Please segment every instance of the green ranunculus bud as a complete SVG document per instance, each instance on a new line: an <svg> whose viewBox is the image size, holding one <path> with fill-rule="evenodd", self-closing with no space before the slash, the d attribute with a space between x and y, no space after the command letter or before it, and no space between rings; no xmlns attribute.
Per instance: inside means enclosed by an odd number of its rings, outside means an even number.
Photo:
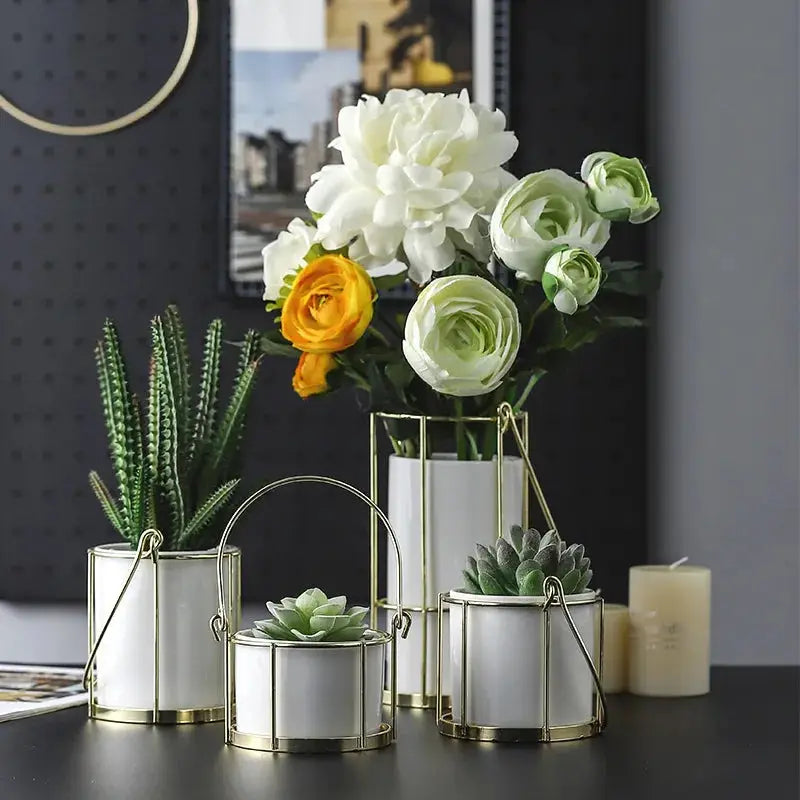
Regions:
<svg viewBox="0 0 800 800"><path fill-rule="evenodd" d="M595 152L585 158L581 168L581 177L587 185L591 202L599 214L612 221L626 221L636 224L647 222L659 213L660 207L657 199L653 196L647 175L639 159L622 157L612 152Z"/></svg>
<svg viewBox="0 0 800 800"><path fill-rule="evenodd" d="M542 279L542 286L547 298L561 313L570 315L575 313L579 307L588 305L596 296L602 280L602 269L596 258L589 252L581 248L571 248L565 247L553 252L546 262Z"/></svg>

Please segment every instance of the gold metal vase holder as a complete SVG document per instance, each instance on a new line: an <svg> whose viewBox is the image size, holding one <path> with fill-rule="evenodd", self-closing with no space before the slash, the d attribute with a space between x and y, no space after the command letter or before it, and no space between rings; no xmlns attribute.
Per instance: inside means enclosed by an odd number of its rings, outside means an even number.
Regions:
<svg viewBox="0 0 800 800"><path fill-rule="evenodd" d="M392 687L385 691L384 700L404 707L435 708L437 727L442 734L456 738L492 742L546 742L582 738L600 733L607 725L607 706L602 684L603 622L603 600L598 591L594 598L570 603L594 605L598 631L595 652L590 654L570 614L560 579L550 576L545 583L545 602L513 603L514 609L540 607L543 614L542 670L543 726L515 729L472 724L468 718L467 689L468 684L467 643L470 635L469 608L477 605L502 607L509 604L477 598L466 600L451 598L449 592L439 593L437 606L430 606L427 597L428 573L427 490L426 461L428 426L432 423L481 423L493 425L496 431L497 465L496 477L497 537L502 536L504 438L509 429L515 441L528 478L523 485L522 523L527 524L529 517L529 482L549 530L557 528L529 455L529 422L526 412L516 413L508 402L503 402L494 417L437 417L375 412L370 415L370 490L372 499L376 504L378 496L378 455L377 420L401 420L417 422L420 441L420 517L419 526L421 550L420 574L423 597L421 606L406 606L404 610L420 614L422 630L422 656L420 666L420 692L394 697ZM551 618L553 606L559 607L592 676L594 690L593 715L583 724L554 726L550 723ZM461 715L457 721L453 719L450 699L442 690L442 635L444 616L450 605L461 605L461 642L462 650L460 684ZM376 620L379 609L392 610L396 607L378 594L378 534L377 517L373 514L371 529L371 620ZM435 695L427 692L428 657L427 636L428 616L436 613L437 629L437 682Z"/></svg>
<svg viewBox="0 0 800 800"><path fill-rule="evenodd" d="M420 456L427 453L429 438L429 426L433 424L482 424L494 427L496 446L496 534L499 538L503 533L503 468L505 436L511 423L521 456L525 459L531 484L550 528L554 524L537 478L527 458L529 434L529 421L527 412L514 412L509 403L502 403L495 416L462 416L458 417L414 415L403 413L372 412L370 416L370 499L377 506L379 499L378 421L400 421L416 423L419 439ZM404 606L406 611L420 616L421 640L421 651L419 691L397 694L395 701L399 707L432 709L436 707L435 687L429 685L428 676L429 655L428 640L429 616L438 615L439 610L428 594L428 508L427 457L419 457L419 482L420 510L419 529L421 561L416 567L421 577L422 596L420 606ZM397 606L379 594L378 516L373 512L371 520L371 539L370 626L376 627L379 610L395 611ZM529 502L528 481L522 485L522 520L525 525L529 517ZM392 702L392 694L388 688L384 691L384 703ZM449 704L449 697L445 697L445 703Z"/></svg>
<svg viewBox="0 0 800 800"><path fill-rule="evenodd" d="M392 743L396 736L396 703L390 702L390 721L383 721L377 731L367 732L366 668L368 647L390 645L389 685L394 689L396 678L396 651L397 637L406 638L412 619L402 605L402 569L400 549L394 532L385 514L373 500L349 484L329 477L305 475L284 478L264 486L252 494L235 510L225 529L219 546L217 566L218 612L210 619L210 627L216 640L223 643L225 694L224 718L225 722L225 743L247 749L283 753L339 753L370 750L384 747ZM305 642L259 639L243 636L231 625L225 602L223 583L223 556L225 545L234 526L248 508L259 499L278 488L299 483L326 484L343 490L358 498L370 507L374 517L382 522L393 544L397 560L398 603L388 632L378 630L372 625L373 638L342 642ZM277 720L278 690L276 676L276 655L278 650L295 648L324 651L359 648L359 732L356 736L320 738L290 738L277 735ZM235 651L237 647L267 648L270 652L270 694L269 717L271 721L270 735L241 734L236 726L235 667Z"/></svg>
<svg viewBox="0 0 800 800"><path fill-rule="evenodd" d="M567 602L561 581L556 576L548 576L544 582L545 600L531 598L531 603L510 603L476 596L468 599L455 598L448 592L438 594L437 676L436 717L439 732L449 737L484 742L546 742L575 740L600 734L607 724L607 705L602 685L603 625L603 599L597 591L592 598ZM468 644L470 637L470 609L475 607L513 608L517 609L540 608L543 615L542 634L542 658L540 674L543 717L541 727L511 728L470 723L468 713L468 681L469 675ZM565 725L551 725L550 716L551 697L550 692L552 662L551 619L553 606L560 609L590 673L593 683L593 709L591 718L583 722ZM460 719L455 720L442 688L443 635L442 626L445 606L456 605L461 607ZM498 431L510 428L518 446L527 474L548 527L558 530L545 499L530 458L526 441L520 431L511 404L503 403L498 408ZM593 605L597 634L594 661L569 611L569 605Z"/></svg>
<svg viewBox="0 0 800 800"><path fill-rule="evenodd" d="M95 584L96 564L99 558L129 558L129 551L104 551L93 547L88 552L88 633L89 653L82 679L83 686L88 692L88 716L93 719L127 723L152 724L180 724L218 721L224 719L224 706L183 709L163 709L160 702L161 670L160 656L161 646L160 562L165 559L190 561L216 559L218 580L222 580L223 562L227 562L227 585L228 601L238 622L240 610L240 573L239 564L241 553L236 547L228 550L221 561L216 551L191 553L178 552L160 553L164 535L158 530L150 528L142 533L129 571L109 615L98 635L95 604L96 598ZM95 663L102 641L142 562L148 560L153 564L152 618L153 626L153 678L152 707L146 709L105 706L97 702L97 681L95 671Z"/></svg>

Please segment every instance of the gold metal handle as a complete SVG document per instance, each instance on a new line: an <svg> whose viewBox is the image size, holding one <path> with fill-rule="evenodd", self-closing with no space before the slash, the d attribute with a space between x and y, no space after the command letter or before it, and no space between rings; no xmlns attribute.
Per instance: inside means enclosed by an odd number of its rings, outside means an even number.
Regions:
<svg viewBox="0 0 800 800"><path fill-rule="evenodd" d="M509 402L503 402L498 407L498 415L503 427L503 432L510 428L517 445L537 500L549 529L557 530L557 527L544 495L542 488L534 469L522 435L517 424L514 411Z"/></svg>
<svg viewBox="0 0 800 800"><path fill-rule="evenodd" d="M124 128L138 121L153 111L171 94L184 74L189 63L196 43L198 28L198 0L187 0L188 15L186 35L183 47L176 64L168 78L158 91L140 106L132 111L120 117L101 123L89 125L72 125L53 123L39 118L22 110L0 93L0 108L19 121L33 128L52 134L71 136L86 136L104 134Z"/></svg>
<svg viewBox="0 0 800 800"><path fill-rule="evenodd" d="M400 548L395 534L387 517L380 507L365 494L348 483L332 478L323 476L301 475L281 479L264 486L249 496L235 511L227 524L218 547L217 562L217 577L218 611L210 620L209 624L216 641L221 641L222 635L230 629L225 605L222 568L224 551L229 536L234 526L247 509L256 501L267 494L284 486L300 483L316 483L330 485L344 490L357 497L370 507L381 521L390 537L396 553L398 602L396 612L392 620L393 629L400 631L401 637L406 639L411 621L411 615L403 609L402 598L402 568Z"/></svg>
<svg viewBox="0 0 800 800"><path fill-rule="evenodd" d="M133 563L121 590L99 635L93 644L86 663L82 679L83 688L88 690L91 672L100 645L112 620L126 593L142 560L150 557L155 564L158 559L159 550L163 542L163 536L158 529L147 529L142 534L140 538Z"/></svg>
<svg viewBox="0 0 800 800"><path fill-rule="evenodd" d="M573 636L577 643L585 661L591 673L600 701L600 712L598 716L598 724L601 730L607 726L607 703L600 676L594 664L586 646L569 611L561 581L555 576L546 576L544 583L544 588L546 599L542 610L546 612L557 599Z"/></svg>

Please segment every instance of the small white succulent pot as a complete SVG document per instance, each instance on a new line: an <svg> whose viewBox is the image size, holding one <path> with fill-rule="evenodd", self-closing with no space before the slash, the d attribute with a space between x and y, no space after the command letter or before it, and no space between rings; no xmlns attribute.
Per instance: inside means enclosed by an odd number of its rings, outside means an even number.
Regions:
<svg viewBox="0 0 800 800"><path fill-rule="evenodd" d="M267 752L300 753L367 751L391 745L395 736L395 701L390 699L390 719L383 720L384 665L388 654L389 686L395 686L396 645L398 634L404 638L412 619L402 606L402 590L398 588L398 605L387 632L370 629L365 621L369 608L356 606L348 607L344 596L329 597L317 588L308 589L297 597L283 598L280 603L266 603L272 618L256 621L252 630L237 630L230 625L224 594L219 586L218 611L211 619L211 629L216 640L223 643L225 686L225 744ZM258 499L280 487L297 483L319 483L341 488L365 502L385 526L397 557L397 581L401 584L402 566L397 540L385 514L369 497L343 481L321 476L296 476L275 481L256 491L237 508L224 530L218 553L218 570L226 542L238 518Z"/></svg>
<svg viewBox="0 0 800 800"><path fill-rule="evenodd" d="M384 656L389 635L370 632L363 642L335 643L293 643L292 647L281 646L281 642L256 638L250 631L241 631L233 637L236 728L234 743L246 744L248 736L301 740L344 739L355 740L360 736L363 712L365 735L372 736L380 732L382 722L382 696Z"/></svg>
<svg viewBox="0 0 800 800"><path fill-rule="evenodd" d="M535 729L590 726L597 710L593 678L570 626L559 605L551 605L548 613L544 613L545 597L475 595L460 591L451 591L449 645L452 674L451 702L453 721L462 720L462 692L466 680L466 721L473 726L513 729ZM578 632L590 654L599 649L598 616L601 602L594 591L566 596L566 603ZM549 614L549 647L546 643Z"/></svg>
<svg viewBox="0 0 800 800"><path fill-rule="evenodd" d="M90 717L127 722L196 722L222 719L224 714L223 670L222 652L208 637L208 618L215 612L217 593L216 550L159 552L156 562L146 555L137 561L137 551L123 543L100 545L89 550L89 602L88 607L90 644L97 647L86 673L88 677L93 661L94 671L90 684ZM240 549L229 546L222 557L223 589L237 621L240 613Z"/></svg>

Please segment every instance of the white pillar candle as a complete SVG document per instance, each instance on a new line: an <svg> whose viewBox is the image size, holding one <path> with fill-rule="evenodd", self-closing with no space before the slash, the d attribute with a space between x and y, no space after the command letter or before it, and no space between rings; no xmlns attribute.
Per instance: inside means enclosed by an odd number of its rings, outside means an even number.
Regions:
<svg viewBox="0 0 800 800"><path fill-rule="evenodd" d="M604 633L602 683L606 694L623 692L627 689L628 653L628 639L629 617L628 607L624 605L605 603L604 608Z"/></svg>
<svg viewBox="0 0 800 800"><path fill-rule="evenodd" d="M709 568L687 565L631 567L629 574L630 621L628 689L633 694L656 696L689 696L706 694L709 690L710 638L710 608L711 574Z"/></svg>

